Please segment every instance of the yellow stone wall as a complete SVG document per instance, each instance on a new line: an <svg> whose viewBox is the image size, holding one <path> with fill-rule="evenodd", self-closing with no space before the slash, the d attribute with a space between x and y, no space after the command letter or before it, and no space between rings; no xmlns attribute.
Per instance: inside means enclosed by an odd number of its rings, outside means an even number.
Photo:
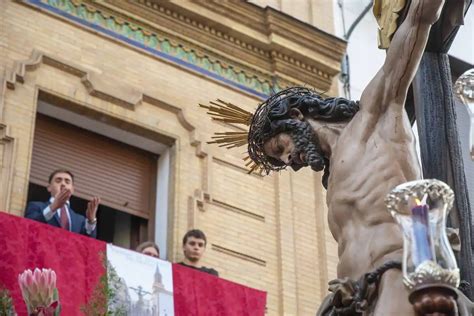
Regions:
<svg viewBox="0 0 474 316"><path fill-rule="evenodd" d="M146 130L152 138L169 140L172 156L172 170L169 213L171 218L168 233L170 241L169 261L181 261L181 237L191 227L202 228L207 235L209 242L204 264L216 268L224 278L268 292L268 315L313 315L326 292L327 281L334 277L337 260L337 247L327 228L327 211L325 205L325 193L321 185L321 175L307 169L297 173L286 171L266 177L248 175L242 167L241 150L229 151L205 144L215 130L233 127L211 122L203 110L196 105L220 98L246 106L250 111L260 101L258 97L223 84L141 51L49 13L38 10L26 4L6 0L0 2L0 128L1 135L0 152L1 171L0 208L21 216L26 204L35 120L39 95L45 92L66 101L55 105L90 118L105 117L111 125L130 126L130 132Z"/></svg>
<svg viewBox="0 0 474 316"><path fill-rule="evenodd" d="M334 18L333 16L335 1L323 0L250 0L250 2L262 7L269 7L283 12L299 20L312 25L322 30L330 33L334 33Z"/></svg>

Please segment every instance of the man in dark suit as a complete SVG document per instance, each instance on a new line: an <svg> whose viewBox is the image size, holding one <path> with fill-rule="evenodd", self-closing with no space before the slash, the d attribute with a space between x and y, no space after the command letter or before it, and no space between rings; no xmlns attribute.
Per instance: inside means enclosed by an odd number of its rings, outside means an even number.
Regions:
<svg viewBox="0 0 474 316"><path fill-rule="evenodd" d="M94 197L89 201L86 212L86 217L77 213L70 207L69 200L74 192L74 176L70 171L62 169L53 171L49 177L47 190L51 195L49 202L39 202L35 201L28 204L25 214L25 217L57 227L63 228L76 233L95 238L96 236L96 226L97 221L96 216L98 206L100 202L100 198Z"/></svg>

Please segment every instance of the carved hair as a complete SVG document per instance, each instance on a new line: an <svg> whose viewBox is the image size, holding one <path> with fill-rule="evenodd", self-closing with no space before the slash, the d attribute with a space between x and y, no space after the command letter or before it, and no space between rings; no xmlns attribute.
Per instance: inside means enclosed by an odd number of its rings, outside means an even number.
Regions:
<svg viewBox="0 0 474 316"><path fill-rule="evenodd" d="M331 122L339 122L349 120L356 114L359 109L358 102L351 101L343 98L323 98L315 92L307 88L301 87L293 87L288 89L281 91L260 104L253 116L248 135L248 150L250 158L259 165L268 173L272 170L280 170L286 168L286 165L282 162L266 155L263 146L266 141L280 133L285 132L296 135L302 134L296 131L308 128L295 123L297 120L291 119L290 110L296 108L306 117ZM316 148L305 148L306 155L310 154L308 162L314 170L322 170L324 166L328 168L329 160L324 157L318 145L312 145ZM311 163L312 157L317 151L319 158L313 157L314 166ZM298 148L298 141L294 136L295 144ZM321 164L318 168L316 164ZM328 176L327 171L324 176Z"/></svg>

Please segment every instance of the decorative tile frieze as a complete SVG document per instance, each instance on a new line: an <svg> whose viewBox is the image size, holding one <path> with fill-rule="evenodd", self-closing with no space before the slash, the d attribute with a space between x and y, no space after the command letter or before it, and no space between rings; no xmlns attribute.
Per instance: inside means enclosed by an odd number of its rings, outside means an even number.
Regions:
<svg viewBox="0 0 474 316"><path fill-rule="evenodd" d="M23 2L80 24L85 27L89 28L143 50L156 56L167 60L216 80L264 99L274 92L282 89L282 85L269 74L258 73L250 69L224 61L219 56L215 56L179 41L165 33L133 23L104 10L98 10L93 4L78 0L27 0Z"/></svg>
<svg viewBox="0 0 474 316"><path fill-rule="evenodd" d="M97 33L113 39L146 53L208 78L264 99L275 92L292 85L305 85L323 92L330 88L334 77L340 70L340 61L345 50L346 43L340 39L274 10L262 9L243 2L212 2L212 5L201 2L186 3L150 0L129 0L125 1L99 0L16 0L33 6L51 14L71 21ZM226 19L232 20L245 29L230 27L221 21L208 17L201 9L210 10Z"/></svg>
<svg viewBox="0 0 474 316"><path fill-rule="evenodd" d="M336 58L344 53L346 44L343 40L300 22L275 10L249 8L247 3L215 0L193 2L197 5L204 7L225 17L233 20L237 23L243 20L253 28L257 29L264 34L281 34L295 42L320 53L326 57ZM304 60L296 58L294 52L285 53L274 49L272 44L251 42L250 38L246 39L242 36L238 36L218 25L187 16L177 11L182 9L185 5L177 5L168 1L146 0L132 0L131 2L137 2L155 11L170 17L185 24L190 28L195 28L228 42L228 44L250 52L256 53L270 60L281 59L298 69L327 78L331 77L339 72L339 68L333 68L322 65L318 66L316 61ZM104 0L119 6L121 4L110 0Z"/></svg>

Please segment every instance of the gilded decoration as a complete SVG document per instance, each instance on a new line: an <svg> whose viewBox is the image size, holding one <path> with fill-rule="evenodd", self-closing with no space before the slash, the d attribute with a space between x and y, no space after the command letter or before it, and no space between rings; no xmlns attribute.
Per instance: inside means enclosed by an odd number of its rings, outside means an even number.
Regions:
<svg viewBox="0 0 474 316"><path fill-rule="evenodd" d="M177 41L168 35L121 18L98 9L90 3L86 3L81 0L27 0L26 3L53 10L53 13L58 13L67 18L72 18L76 21L83 22L87 27L100 28L108 34L111 32L121 40L161 56L166 56L172 59L171 61L185 66L190 65L192 70L204 70L210 76L218 77L227 83L234 84L262 98L282 89L281 84L272 80L271 76L234 66L203 51Z"/></svg>
<svg viewBox="0 0 474 316"><path fill-rule="evenodd" d="M392 37L396 30L398 25L398 21L401 12L404 8L407 1L405 0L374 0L373 12L379 26L378 31L378 47L381 49L386 49L389 47Z"/></svg>

